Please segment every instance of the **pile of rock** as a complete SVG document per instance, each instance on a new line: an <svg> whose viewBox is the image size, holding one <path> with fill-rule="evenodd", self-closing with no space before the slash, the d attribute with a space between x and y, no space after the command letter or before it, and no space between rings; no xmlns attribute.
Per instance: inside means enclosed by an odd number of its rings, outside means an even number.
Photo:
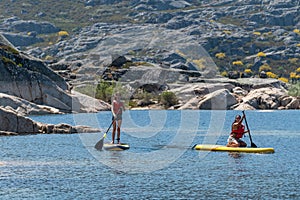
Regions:
<svg viewBox="0 0 300 200"><path fill-rule="evenodd" d="M171 89L169 90L175 93L179 100L179 104L173 107L176 109L195 109L218 110L228 110L232 109L239 110L273 109L300 109L300 98L287 95L286 84L278 80L273 79L246 78L233 80L224 78L219 79L206 79L199 83L188 83L180 85L179 84L173 85L169 85Z"/></svg>

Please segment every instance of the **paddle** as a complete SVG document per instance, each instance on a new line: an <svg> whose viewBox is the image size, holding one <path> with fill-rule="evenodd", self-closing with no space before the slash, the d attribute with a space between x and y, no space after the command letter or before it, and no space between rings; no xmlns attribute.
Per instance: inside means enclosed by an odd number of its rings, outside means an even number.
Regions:
<svg viewBox="0 0 300 200"><path fill-rule="evenodd" d="M115 121L115 119L113 119L110 125L107 130L104 134L102 138L96 143L95 148L98 150L102 150L103 144L104 144L104 140L108 132ZM119 113L120 109L119 109L116 115Z"/></svg>
<svg viewBox="0 0 300 200"><path fill-rule="evenodd" d="M104 144L104 140L107 134L107 133L113 124L115 120L112 121L112 122L105 133L104 134L102 138L96 143L95 148L98 150L102 150L103 144Z"/></svg>
<svg viewBox="0 0 300 200"><path fill-rule="evenodd" d="M246 118L245 112L243 111L242 111L245 117L244 120L245 118L245 123L248 131L251 144L251 147L256 148L258 147L252 142L252 138L250 132L250 128L249 130L248 124Z"/></svg>

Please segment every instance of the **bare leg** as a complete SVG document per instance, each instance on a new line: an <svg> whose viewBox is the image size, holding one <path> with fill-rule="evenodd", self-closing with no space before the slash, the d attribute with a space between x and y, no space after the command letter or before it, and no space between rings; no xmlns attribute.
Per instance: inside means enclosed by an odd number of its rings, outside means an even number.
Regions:
<svg viewBox="0 0 300 200"><path fill-rule="evenodd" d="M122 120L118 120L117 134L118 145L119 143L120 145L120 132L121 128Z"/></svg>
<svg viewBox="0 0 300 200"><path fill-rule="evenodd" d="M240 141L239 144L240 147L246 147L247 145L244 141Z"/></svg>
<svg viewBox="0 0 300 200"><path fill-rule="evenodd" d="M115 137L116 127L116 121L114 121L113 124L112 137L111 145L112 144L114 144Z"/></svg>
<svg viewBox="0 0 300 200"><path fill-rule="evenodd" d="M239 147L239 144L238 144L231 142L226 145L228 147Z"/></svg>

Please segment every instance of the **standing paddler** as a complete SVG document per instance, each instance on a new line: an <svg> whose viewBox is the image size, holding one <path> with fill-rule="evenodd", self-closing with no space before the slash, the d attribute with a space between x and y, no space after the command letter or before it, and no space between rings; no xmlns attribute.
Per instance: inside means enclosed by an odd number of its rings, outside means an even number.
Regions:
<svg viewBox="0 0 300 200"><path fill-rule="evenodd" d="M125 107L123 102L121 101L121 97L120 93L116 93L113 97L112 106L111 106L113 125L112 135L112 139L111 144L114 144L115 137L115 133L117 129L117 139L116 139L118 144L120 144L120 136L122 121L122 112L125 111Z"/></svg>

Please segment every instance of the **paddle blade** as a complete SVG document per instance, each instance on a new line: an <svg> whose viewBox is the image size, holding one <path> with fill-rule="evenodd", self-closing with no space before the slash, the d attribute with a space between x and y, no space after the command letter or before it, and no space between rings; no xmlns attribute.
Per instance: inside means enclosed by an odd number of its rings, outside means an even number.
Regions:
<svg viewBox="0 0 300 200"><path fill-rule="evenodd" d="M104 142L104 137L98 141L95 146L96 149L98 150L102 150L102 149Z"/></svg>
<svg viewBox="0 0 300 200"><path fill-rule="evenodd" d="M257 145L252 142L251 145L252 148L257 148Z"/></svg>
<svg viewBox="0 0 300 200"><path fill-rule="evenodd" d="M104 144L104 140L106 136L106 132L101 139L96 143L95 148L98 150L102 150L103 144Z"/></svg>
<svg viewBox="0 0 300 200"><path fill-rule="evenodd" d="M95 148L98 150L102 150L102 149L104 142L104 138L101 139L96 143Z"/></svg>

